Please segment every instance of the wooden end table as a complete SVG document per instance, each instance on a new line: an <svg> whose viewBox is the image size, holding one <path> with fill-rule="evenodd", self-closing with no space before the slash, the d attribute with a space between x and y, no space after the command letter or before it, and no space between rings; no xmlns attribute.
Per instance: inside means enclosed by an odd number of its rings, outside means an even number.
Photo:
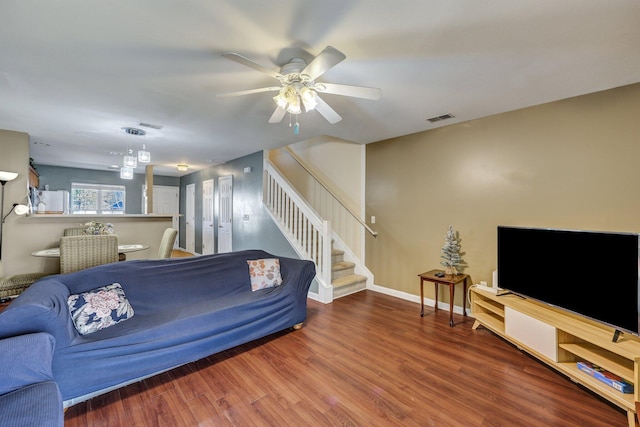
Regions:
<svg viewBox="0 0 640 427"><path fill-rule="evenodd" d="M424 290L423 286L425 281L433 282L435 286L435 300L434 309L438 311L438 285L445 285L449 286L450 310L450 327L454 327L453 314L453 310L455 290L455 285L461 283L463 284L463 316L466 316L466 306L467 288L471 283L471 278L468 274L446 275L439 277L436 274L445 272L442 270L435 269L418 275L420 278L420 291L421 311L420 316L424 318Z"/></svg>

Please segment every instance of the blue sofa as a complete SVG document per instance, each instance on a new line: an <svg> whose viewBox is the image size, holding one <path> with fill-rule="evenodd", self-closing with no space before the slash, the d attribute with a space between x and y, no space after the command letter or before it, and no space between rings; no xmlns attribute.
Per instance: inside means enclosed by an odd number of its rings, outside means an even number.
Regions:
<svg viewBox="0 0 640 427"><path fill-rule="evenodd" d="M59 389L63 406L67 407L106 392L215 353L301 324L306 318L306 303L308 290L315 275L313 262L274 256L258 249L229 253L186 258L128 261L104 265L73 273L46 277L33 284L7 307L0 315L0 339L40 333L56 345L51 357L52 380ZM131 317L100 330L82 335L76 327L77 318L70 315L68 298L114 283L119 283L132 312ZM278 258L282 284L253 291L247 261Z"/></svg>

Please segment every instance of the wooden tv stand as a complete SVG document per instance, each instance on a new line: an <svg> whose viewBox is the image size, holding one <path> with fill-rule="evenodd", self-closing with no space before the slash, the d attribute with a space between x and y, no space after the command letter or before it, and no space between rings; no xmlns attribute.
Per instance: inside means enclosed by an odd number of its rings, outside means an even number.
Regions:
<svg viewBox="0 0 640 427"><path fill-rule="evenodd" d="M635 426L636 402L640 401L640 338L626 333L621 334L617 341L613 343L614 329L586 318L511 294L501 296L473 287L471 291L471 308L475 321L473 329L483 326L523 350L547 364L571 379L627 411L629 427ZM610 372L619 376L634 385L634 393L624 394L579 370L575 363L579 361L586 361L597 365Z"/></svg>

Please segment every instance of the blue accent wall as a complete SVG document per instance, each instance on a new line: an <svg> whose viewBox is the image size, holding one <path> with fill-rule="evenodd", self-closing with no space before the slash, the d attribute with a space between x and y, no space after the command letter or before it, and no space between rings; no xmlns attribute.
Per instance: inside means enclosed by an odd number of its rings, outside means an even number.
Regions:
<svg viewBox="0 0 640 427"><path fill-rule="evenodd" d="M195 251L201 254L202 246L202 182L210 179L214 179L214 198L216 207L218 203L218 178L231 175L233 179L232 233L233 237L232 246L233 251L248 249L261 249L273 254L287 257L298 258L297 254L275 224L266 210L262 202L263 182L263 152L261 151L234 160L183 176L180 183L180 213L186 213L186 185L195 183ZM185 247L186 220L183 215L180 219L180 246ZM218 229L216 214L214 228ZM245 168L251 168L251 172L245 173ZM217 253L217 240L214 247Z"/></svg>

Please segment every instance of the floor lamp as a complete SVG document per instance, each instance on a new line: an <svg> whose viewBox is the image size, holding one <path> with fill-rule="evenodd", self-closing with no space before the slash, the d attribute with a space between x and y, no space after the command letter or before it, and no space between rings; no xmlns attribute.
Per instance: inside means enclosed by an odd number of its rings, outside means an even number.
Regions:
<svg viewBox="0 0 640 427"><path fill-rule="evenodd" d="M2 231L4 220L4 196L5 184L9 181L15 179L18 175L18 173L2 171L0 171L0 183L2 187L1 189L0 202L0 219L1 217L0 224L0 260L2 256Z"/></svg>

